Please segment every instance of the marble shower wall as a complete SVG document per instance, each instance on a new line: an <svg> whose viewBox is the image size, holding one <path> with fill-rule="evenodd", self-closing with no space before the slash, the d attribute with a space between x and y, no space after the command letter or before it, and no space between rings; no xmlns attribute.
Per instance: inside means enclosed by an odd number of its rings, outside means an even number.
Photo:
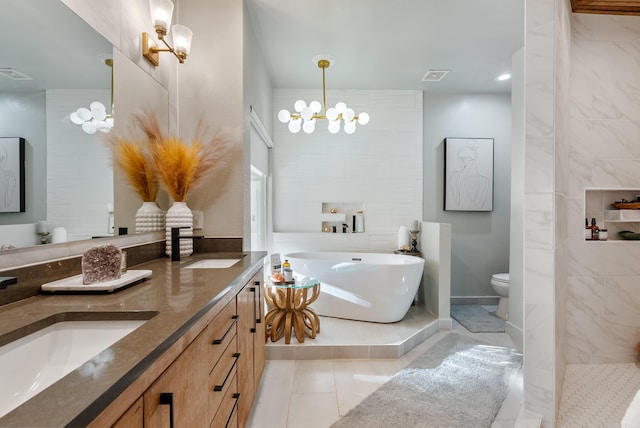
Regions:
<svg viewBox="0 0 640 428"><path fill-rule="evenodd" d="M636 345L640 340L640 242L627 241L585 242L582 237L585 214L585 188L640 188L640 17L574 14L572 18L570 135L569 144L570 174L568 228L570 261L569 266L567 317L567 363L618 363L635 361Z"/></svg>
<svg viewBox="0 0 640 428"><path fill-rule="evenodd" d="M556 334L555 269L556 229L555 156L555 76L554 72L555 52L556 4L555 0L533 0L525 2L525 148L524 158L525 166L524 189L524 348L525 352L524 377L524 408L543 416L544 427L553 426L555 420L556 396L555 376L556 346L554 338Z"/></svg>

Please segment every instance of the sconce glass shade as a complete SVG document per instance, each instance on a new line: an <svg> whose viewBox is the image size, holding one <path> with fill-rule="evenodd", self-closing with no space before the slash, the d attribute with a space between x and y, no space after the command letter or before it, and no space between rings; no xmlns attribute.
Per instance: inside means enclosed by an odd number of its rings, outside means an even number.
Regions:
<svg viewBox="0 0 640 428"><path fill-rule="evenodd" d="M155 28L159 27L163 29L165 35L169 30L171 23L174 6L173 2L170 0L149 0L150 9L152 22Z"/></svg>
<svg viewBox="0 0 640 428"><path fill-rule="evenodd" d="M187 27L183 25L174 25L172 29L174 48L175 51L178 56L185 57L189 54L193 34L192 30Z"/></svg>

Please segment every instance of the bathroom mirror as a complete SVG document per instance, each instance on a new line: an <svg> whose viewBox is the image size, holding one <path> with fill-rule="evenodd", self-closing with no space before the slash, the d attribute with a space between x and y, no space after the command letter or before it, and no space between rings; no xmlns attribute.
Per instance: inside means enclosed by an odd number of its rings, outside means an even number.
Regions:
<svg viewBox="0 0 640 428"><path fill-rule="evenodd" d="M0 230L10 231L46 219L50 227L61 226L67 230L67 239L72 240L110 235L111 231L113 207L113 173L108 152L97 134L90 135L69 120L70 113L95 101L102 102L110 114L112 93L112 68L104 62L113 55L111 44L59 0L0 0L0 114L0 136L25 138L27 142L26 159L26 213L0 213ZM38 243L36 235L27 237L27 241L14 243L18 248ZM12 244L12 239L4 236L2 244Z"/></svg>

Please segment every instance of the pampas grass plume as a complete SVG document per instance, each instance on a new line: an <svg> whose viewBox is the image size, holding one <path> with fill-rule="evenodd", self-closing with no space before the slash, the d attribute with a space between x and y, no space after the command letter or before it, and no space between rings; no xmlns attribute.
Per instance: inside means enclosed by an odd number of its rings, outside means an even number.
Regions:
<svg viewBox="0 0 640 428"><path fill-rule="evenodd" d="M130 184L141 199L145 202L152 202L156 199L159 187L159 183L152 166L150 159L143 146L139 143L125 139L115 138L109 141L112 148L116 165L121 168Z"/></svg>

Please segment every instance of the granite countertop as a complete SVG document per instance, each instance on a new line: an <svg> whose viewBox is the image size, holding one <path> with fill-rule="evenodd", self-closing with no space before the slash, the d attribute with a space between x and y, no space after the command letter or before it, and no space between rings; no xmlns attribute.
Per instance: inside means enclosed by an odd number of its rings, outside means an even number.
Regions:
<svg viewBox="0 0 640 428"><path fill-rule="evenodd" d="M262 266L265 252L195 254L178 262L172 262L167 258L161 258L129 268L152 270L151 277L126 289L106 294L44 294L0 307L0 340L5 335L61 313L92 319L150 318L140 327L109 348L105 354L110 357L91 360L97 370L75 370L0 419L0 426L26 427L77 426L85 425L92 420L116 397L123 391L161 355L174 344L209 311L222 309ZM203 259L229 259L240 258L239 262L229 268L207 269L189 269L184 267Z"/></svg>

